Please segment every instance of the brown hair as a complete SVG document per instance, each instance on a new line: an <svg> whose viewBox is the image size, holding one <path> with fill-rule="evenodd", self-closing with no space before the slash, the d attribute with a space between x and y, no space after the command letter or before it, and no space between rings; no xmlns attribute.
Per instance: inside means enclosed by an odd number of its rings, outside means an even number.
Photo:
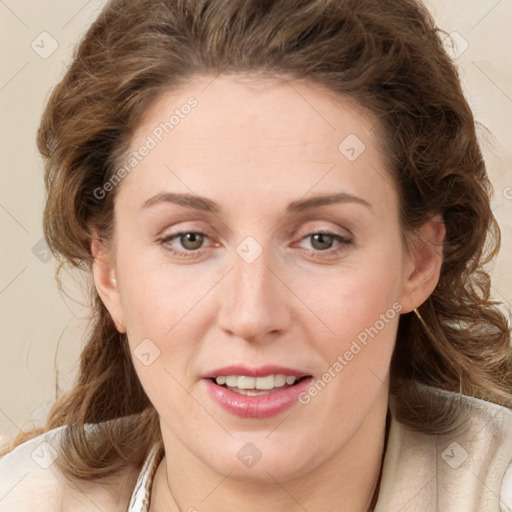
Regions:
<svg viewBox="0 0 512 512"><path fill-rule="evenodd" d="M419 310L424 324L413 314L402 314L391 369L391 393L399 399L398 420L414 429L440 433L450 428L453 413L440 401L424 405L409 384L412 380L446 390L459 392L511 407L512 363L507 320L490 299L490 279L483 266L496 255L500 244L499 229L489 206L491 189L477 139L474 118L461 89L457 70L443 48L440 30L419 0L191 0L111 0L80 42L68 73L55 88L44 113L38 135L39 149L46 161L45 182L48 194L44 218L45 239L56 256L73 266L91 272L91 228L97 228L101 238L108 241L113 223L114 190L99 200L93 193L114 175L145 112L161 93L199 74L250 73L309 80L339 94L349 95L378 118L391 168L399 188L402 230L409 233L429 219L431 212L441 212L447 231L439 285ZM91 294L94 317L75 386L55 403L44 427L17 437L15 444L60 425L69 425L57 463L66 474L88 479L111 475L130 462L139 466L153 443L161 438L158 417L135 373L125 334L120 334L92 285ZM99 424L94 437L85 437L84 424Z"/></svg>

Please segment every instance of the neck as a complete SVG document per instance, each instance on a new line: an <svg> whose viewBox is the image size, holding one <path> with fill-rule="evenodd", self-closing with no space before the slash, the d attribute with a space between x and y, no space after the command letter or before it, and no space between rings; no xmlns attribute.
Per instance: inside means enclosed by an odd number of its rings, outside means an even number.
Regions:
<svg viewBox="0 0 512 512"><path fill-rule="evenodd" d="M243 510L249 512L261 511L262 505L276 512L316 512L339 511L342 503L344 512L368 512L378 485L386 439L386 416L388 403L387 388L383 387L383 396L378 397L369 413L357 431L347 443L327 460L311 471L290 479L279 481L271 476L271 468L266 473L270 476L266 482L253 482L236 480L216 472L196 458L172 439L170 444L164 435L165 452L173 454L172 458L164 457L159 466L154 480L151 499L151 512L196 512L200 510L211 512L227 512Z"/></svg>

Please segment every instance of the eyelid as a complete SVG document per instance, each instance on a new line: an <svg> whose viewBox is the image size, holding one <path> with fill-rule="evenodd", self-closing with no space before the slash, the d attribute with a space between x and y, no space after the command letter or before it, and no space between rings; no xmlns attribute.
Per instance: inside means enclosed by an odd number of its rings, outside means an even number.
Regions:
<svg viewBox="0 0 512 512"><path fill-rule="evenodd" d="M215 237L210 235L209 230L200 228L196 226L189 226L185 225L175 229L167 233L164 233L157 237L157 242L170 252L184 258L197 258L203 255L207 251L212 248L219 247L220 243L214 241ZM325 234L333 237L337 243L332 247L323 251L318 249L302 248L305 251L321 257L335 256L343 247L354 243L354 237L352 233L349 229L336 225L336 228L326 227L325 220L322 226L300 225L294 232L292 236L293 240L291 246L295 247L304 240L311 237L316 234ZM195 233L205 237L206 241L210 241L210 243L193 250L181 249L170 242L170 239L178 238L188 233Z"/></svg>
<svg viewBox="0 0 512 512"><path fill-rule="evenodd" d="M165 250L177 257L184 259L188 259L192 260L202 256L204 252L208 250L208 246L198 248L200 249L192 250L180 249L171 244L170 239L178 238L182 235L189 233L194 233L199 234L211 240L211 237L206 233L201 230L186 229L163 235L157 238L156 242ZM218 243L214 243L213 246L218 246Z"/></svg>
<svg viewBox="0 0 512 512"><path fill-rule="evenodd" d="M336 225L336 227L326 227L325 223L317 226L313 226L309 225L306 227L301 226L294 234L293 237L300 237L301 239L306 236L319 233L323 233L337 236L348 239L353 240L354 236L352 232L349 229Z"/></svg>
<svg viewBox="0 0 512 512"><path fill-rule="evenodd" d="M164 242L173 239L179 239L180 236L185 235L191 233L197 234L202 236L206 239L211 241L212 237L204 230L198 229L180 229L180 230L162 235L158 237L158 241ZM198 252L205 248L203 247L195 251L187 251L190 252ZM217 245L219 244L214 244Z"/></svg>
<svg viewBox="0 0 512 512"><path fill-rule="evenodd" d="M325 250L320 250L308 248L303 248L303 250L315 256L323 257L336 256L344 249L349 245L353 245L353 241L352 237L348 237L328 230L314 230L310 232L299 238L299 241L294 243L293 245L299 244L305 240L310 239L314 235L319 234L326 235L332 237L335 243L334 246L329 248Z"/></svg>

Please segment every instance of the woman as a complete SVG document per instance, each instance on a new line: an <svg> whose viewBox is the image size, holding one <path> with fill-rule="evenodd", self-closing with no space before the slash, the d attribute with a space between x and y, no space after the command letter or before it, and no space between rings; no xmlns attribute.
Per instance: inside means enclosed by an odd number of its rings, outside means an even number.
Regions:
<svg viewBox="0 0 512 512"><path fill-rule="evenodd" d="M511 356L507 321L490 298L490 281L482 266L499 251L499 230L489 206L490 186L475 132L474 120L434 22L423 5L415 0L192 1L112 0L81 41L72 66L49 100L38 135L39 148L46 160L47 202L44 217L45 236L55 255L90 274L95 316L75 387L55 404L44 427L18 438L0 462L2 510L261 511L505 511L511 506L512 472Z"/></svg>

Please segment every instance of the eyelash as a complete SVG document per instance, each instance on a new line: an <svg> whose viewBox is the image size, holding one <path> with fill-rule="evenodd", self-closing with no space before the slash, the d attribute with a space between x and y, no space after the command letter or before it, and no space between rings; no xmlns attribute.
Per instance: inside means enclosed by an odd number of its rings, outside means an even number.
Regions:
<svg viewBox="0 0 512 512"><path fill-rule="evenodd" d="M301 237L300 241L304 240L315 235L325 235L332 236L339 244L336 248L332 248L321 251L316 249L304 249L309 256L320 258L325 258L331 256L336 256L348 249L348 246L352 245L353 241L351 239L327 230L322 231L313 231ZM209 238L207 234L202 231L196 231L188 230L186 231L181 231L164 237L157 240L166 250L177 256L187 258L194 257L203 253L205 248L185 251L174 248L168 244L171 240L190 233L200 235L204 237Z"/></svg>
<svg viewBox="0 0 512 512"><path fill-rule="evenodd" d="M300 241L304 240L313 236L314 235L327 235L332 237L334 241L338 241L338 245L333 248L328 249L324 250L310 249L304 249L308 255L317 258L321 258L326 259L326 258L339 256L343 252L345 252L352 243L352 239L327 230L322 231L313 231L308 233L300 238Z"/></svg>

